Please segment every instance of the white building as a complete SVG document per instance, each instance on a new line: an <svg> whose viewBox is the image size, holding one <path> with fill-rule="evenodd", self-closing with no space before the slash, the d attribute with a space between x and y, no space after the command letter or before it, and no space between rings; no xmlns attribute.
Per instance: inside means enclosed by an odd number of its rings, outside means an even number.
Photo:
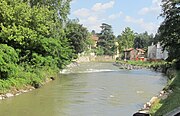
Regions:
<svg viewBox="0 0 180 116"><path fill-rule="evenodd" d="M159 42L155 45L152 44L151 46L148 46L148 52L147 57L150 59L164 59L164 60L168 58L168 53L165 49L163 52L163 49L161 45L160 46L160 42Z"/></svg>

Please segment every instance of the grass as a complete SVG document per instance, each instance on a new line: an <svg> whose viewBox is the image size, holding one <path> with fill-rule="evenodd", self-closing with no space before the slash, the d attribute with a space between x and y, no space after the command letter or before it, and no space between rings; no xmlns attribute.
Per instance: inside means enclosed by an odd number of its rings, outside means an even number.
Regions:
<svg viewBox="0 0 180 116"><path fill-rule="evenodd" d="M162 116L169 112L178 107L180 107L180 71L178 71L176 75L173 80L173 81L170 82L167 88L173 91L173 93L169 94L169 95L166 99L162 100L161 100L154 105L153 106L150 111L152 116Z"/></svg>
<svg viewBox="0 0 180 116"><path fill-rule="evenodd" d="M117 61L115 62L121 63L125 63L136 66L150 67L155 67L160 66L167 63L168 62L162 61L155 62L145 61L139 61L129 60L127 61Z"/></svg>
<svg viewBox="0 0 180 116"><path fill-rule="evenodd" d="M0 79L0 94L3 94L9 92L13 92L15 90L25 89L29 86L32 86L41 85L46 82L47 78L53 77L57 77L57 74L58 70L49 68L47 67L43 67L41 68L37 68L27 72L27 71L18 72L16 75L11 75L13 76L5 80Z"/></svg>

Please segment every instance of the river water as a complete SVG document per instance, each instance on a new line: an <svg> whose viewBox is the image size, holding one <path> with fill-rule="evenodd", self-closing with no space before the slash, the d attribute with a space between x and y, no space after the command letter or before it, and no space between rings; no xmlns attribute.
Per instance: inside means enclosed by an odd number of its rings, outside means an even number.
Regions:
<svg viewBox="0 0 180 116"><path fill-rule="evenodd" d="M46 85L39 89L14 97L3 100L0 101L0 116L130 116L139 109L142 108L144 103L148 101L151 97L155 95L165 86L166 82L166 78L160 73L154 72L146 69L138 70L121 70L111 64L113 63L82 63L76 67L70 68L62 71L59 78L52 82Z"/></svg>

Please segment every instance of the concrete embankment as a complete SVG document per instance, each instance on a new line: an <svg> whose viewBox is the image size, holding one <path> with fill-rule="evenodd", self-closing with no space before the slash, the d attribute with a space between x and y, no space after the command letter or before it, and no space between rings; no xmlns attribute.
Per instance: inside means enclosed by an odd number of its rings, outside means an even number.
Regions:
<svg viewBox="0 0 180 116"><path fill-rule="evenodd" d="M77 59L74 61L78 63L85 62L115 62L115 58L112 56L103 55L105 56L99 56L93 55L95 56L88 55L90 56L81 56Z"/></svg>

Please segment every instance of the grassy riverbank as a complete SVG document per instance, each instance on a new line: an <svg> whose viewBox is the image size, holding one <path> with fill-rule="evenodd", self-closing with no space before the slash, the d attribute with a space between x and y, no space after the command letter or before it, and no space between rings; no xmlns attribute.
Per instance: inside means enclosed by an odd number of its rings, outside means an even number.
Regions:
<svg viewBox="0 0 180 116"><path fill-rule="evenodd" d="M58 71L57 69L53 69L48 67L43 67L39 68L31 69L32 70L30 71L29 71L30 69L25 69L28 70L28 72L24 70L21 70L21 72L19 72L15 75L12 76L12 77L5 80L0 79L0 95L2 94L9 93L17 94L15 93L22 89L24 90L28 89L32 87L34 88L38 88L42 86L43 84L48 82L48 81L53 79L57 77L57 73Z"/></svg>
<svg viewBox="0 0 180 116"><path fill-rule="evenodd" d="M168 63L164 61L155 62L143 61L134 61L128 60L130 61L116 61L116 63L128 64L131 65L136 66L149 67L147 68L154 67L159 67L160 66L165 65Z"/></svg>
<svg viewBox="0 0 180 116"><path fill-rule="evenodd" d="M180 107L180 71L177 71L176 74L176 76L170 80L169 81L168 85L165 87L166 91L172 90L171 91L173 92L171 93L170 93L166 99L162 99L157 102L157 103L152 106L150 112L152 116L160 116L164 115L169 112L178 107Z"/></svg>

